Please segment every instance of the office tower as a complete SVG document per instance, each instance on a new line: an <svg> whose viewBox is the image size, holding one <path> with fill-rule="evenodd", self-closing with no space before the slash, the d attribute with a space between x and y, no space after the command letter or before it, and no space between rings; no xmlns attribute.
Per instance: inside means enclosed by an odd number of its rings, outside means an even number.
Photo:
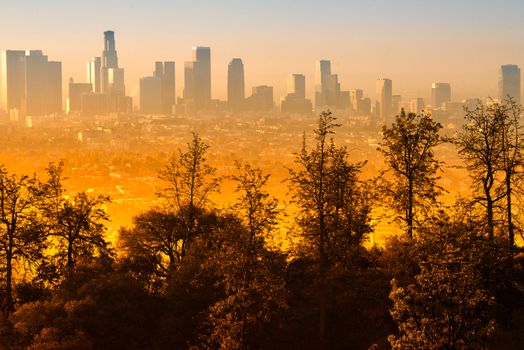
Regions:
<svg viewBox="0 0 524 350"><path fill-rule="evenodd" d="M363 99L363 90L359 89L353 89L355 90L350 90L349 93L350 105L354 112L358 110L358 105L359 101Z"/></svg>
<svg viewBox="0 0 524 350"><path fill-rule="evenodd" d="M281 99L281 112L286 113L307 114L311 114L312 110L312 106L311 101L305 98L306 97L305 76L301 74L290 74L288 78L287 85L287 95Z"/></svg>
<svg viewBox="0 0 524 350"><path fill-rule="evenodd" d="M392 105L392 81L389 79L378 79L376 82L376 89L375 114L379 122L387 125L390 121Z"/></svg>
<svg viewBox="0 0 524 350"><path fill-rule="evenodd" d="M2 96L2 109L7 112L14 110L22 111L25 95L25 51L15 50L1 51L1 68L0 72L2 76L1 84Z"/></svg>
<svg viewBox="0 0 524 350"><path fill-rule="evenodd" d="M422 113L425 108L425 104L423 98L415 98L411 100L411 105L410 112L419 115Z"/></svg>
<svg viewBox="0 0 524 350"><path fill-rule="evenodd" d="M153 114L172 114L174 105L176 100L175 83L175 62L159 62L155 62L155 69L152 76L142 78L140 81L140 109L142 113Z"/></svg>
<svg viewBox="0 0 524 350"><path fill-rule="evenodd" d="M507 99L508 96L514 99L514 101L520 104L521 100L521 77L520 68L516 65L502 65L499 72L499 98L501 101Z"/></svg>
<svg viewBox="0 0 524 350"><path fill-rule="evenodd" d="M193 47L193 62L195 63L193 67L194 96L195 108L200 109L207 108L211 100L211 56L209 47Z"/></svg>
<svg viewBox="0 0 524 350"><path fill-rule="evenodd" d="M92 92L100 93L101 91L101 57L94 57L93 59L88 62L87 63L87 82L91 84L92 88Z"/></svg>
<svg viewBox="0 0 524 350"><path fill-rule="evenodd" d="M431 102L431 108L434 110L440 109L444 109L444 105L451 101L451 88L449 83L432 83Z"/></svg>
<svg viewBox="0 0 524 350"><path fill-rule="evenodd" d="M268 111L273 109L273 87L264 85L262 86L257 86L252 88L252 95L246 99L246 104L248 109L254 111Z"/></svg>
<svg viewBox="0 0 524 350"><path fill-rule="evenodd" d="M72 78L70 78L69 85L69 91L67 103L67 113L76 112L80 112L82 109L82 97L84 94L88 94L92 92L92 83L75 83Z"/></svg>
<svg viewBox="0 0 524 350"><path fill-rule="evenodd" d="M288 94L291 94L300 99L305 99L306 95L305 90L306 92L305 81L305 76L302 74L290 74L288 78L287 85L287 90Z"/></svg>
<svg viewBox="0 0 524 350"><path fill-rule="evenodd" d="M30 51L3 51L1 55L2 89L2 107L7 112L16 109L22 116L29 115L45 115L54 113L58 113L62 111L62 69L61 62L57 62L49 61L47 57L39 50L32 50Z"/></svg>
<svg viewBox="0 0 524 350"><path fill-rule="evenodd" d="M175 61L167 61L165 62L155 62L155 68L154 77L161 79L161 110L163 114L173 114L173 108L176 102L176 91L175 68Z"/></svg>
<svg viewBox="0 0 524 350"><path fill-rule="evenodd" d="M118 57L116 49L115 37L113 31L104 31L104 50L102 54L102 66L108 68L118 68Z"/></svg>
<svg viewBox="0 0 524 350"><path fill-rule="evenodd" d="M398 115L400 113L401 109L401 105L402 99L401 95L392 95L392 102L391 115L394 116Z"/></svg>
<svg viewBox="0 0 524 350"><path fill-rule="evenodd" d="M340 88L340 84L338 80L338 75L331 73L331 62L328 60L321 60L316 62L316 67L315 104L316 109L329 108L349 108L349 92L345 92L341 93Z"/></svg>
<svg viewBox="0 0 524 350"><path fill-rule="evenodd" d="M244 103L245 97L245 87L244 66L242 60L239 58L235 58L231 60L228 66L227 96L228 104L229 109L233 111L237 111L241 109Z"/></svg>
<svg viewBox="0 0 524 350"><path fill-rule="evenodd" d="M104 34L104 48L101 60L101 92L110 95L125 95L124 70L118 67L118 55L117 55L115 39L113 31L106 31Z"/></svg>
<svg viewBox="0 0 524 350"><path fill-rule="evenodd" d="M328 105L328 87L331 74L331 62L328 60L321 60L316 62L315 77L315 107L319 108L320 107Z"/></svg>
<svg viewBox="0 0 524 350"><path fill-rule="evenodd" d="M148 114L159 114L163 112L162 107L162 78L155 76L151 76L140 79L140 109L141 113Z"/></svg>
<svg viewBox="0 0 524 350"><path fill-rule="evenodd" d="M194 84L195 86L194 80L195 62L185 62L184 65L184 82L183 99L184 99L186 103L192 103L194 98Z"/></svg>

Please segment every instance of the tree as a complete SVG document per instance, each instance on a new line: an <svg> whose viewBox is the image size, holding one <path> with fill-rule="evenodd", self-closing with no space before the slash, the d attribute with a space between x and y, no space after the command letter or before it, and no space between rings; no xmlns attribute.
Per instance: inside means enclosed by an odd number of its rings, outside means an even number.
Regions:
<svg viewBox="0 0 524 350"><path fill-rule="evenodd" d="M193 134L193 139L187 146L187 151L178 150L178 155L174 154L165 168L160 171L159 178L165 182L166 186L156 194L166 201L167 207L179 220L182 238L180 242L180 255L182 259L194 238L202 233L201 226L201 219L210 200L209 195L219 190L220 178L215 177L216 170L207 163L206 154L209 147L197 134Z"/></svg>
<svg viewBox="0 0 524 350"><path fill-rule="evenodd" d="M442 215L421 231L420 239L416 242L413 253L417 258L420 271L413 283L403 286L393 279L390 297L393 302L391 314L398 327L398 335L390 336L390 343L394 349L487 349L488 342L494 331L495 321L491 311L495 301L495 296L492 276L505 259L505 253L500 244L494 243L485 236L477 222L458 221Z"/></svg>
<svg viewBox="0 0 524 350"><path fill-rule="evenodd" d="M505 197L504 193L497 193L497 189L496 178L499 171L501 162L504 162L504 155L502 147L502 134L505 123L505 114L500 105L494 104L487 106L480 103L474 110L466 110L466 121L463 126L462 131L455 140L460 155L466 164L466 166L473 180L473 185L476 191L481 193L473 201L481 204L485 207L486 225L486 230L489 237L493 239L495 228L495 204Z"/></svg>
<svg viewBox="0 0 524 350"><path fill-rule="evenodd" d="M240 174L231 177L236 184L237 202L233 208L234 216L226 220L226 225L215 232L217 246L213 250L211 263L220 285L224 288L224 296L210 307L207 321L211 329L207 338L207 344L210 348L233 349L259 348L256 344L264 338L260 334L262 329L284 310L286 305L286 294L284 274L285 268L285 256L278 252L269 250L266 245L266 239L271 237L276 226L279 212L278 202L265 191L269 175L264 175L261 170L247 165L236 164Z"/></svg>
<svg viewBox="0 0 524 350"><path fill-rule="evenodd" d="M523 154L524 146L524 138L522 134L522 127L520 124L520 119L522 112L522 107L515 102L510 96L503 104L494 106L495 109L501 109L501 150L500 167L503 173L503 191L505 194L506 203L505 207L509 246L512 250L515 244L514 203L514 199L516 192L521 192L522 168L524 164Z"/></svg>
<svg viewBox="0 0 524 350"><path fill-rule="evenodd" d="M77 259L82 256L105 255L110 255L110 250L104 236L106 230L105 223L109 219L103 207L110 201L109 197L101 195L92 197L84 193L77 193L72 200L66 197L63 185L63 161L56 164L50 163L47 169L48 179L43 187L45 198L41 207L46 221L48 235L52 237L56 250L54 257L57 261L60 268L65 270L69 275L73 272Z"/></svg>
<svg viewBox="0 0 524 350"><path fill-rule="evenodd" d="M167 280L170 286L172 283L177 269L182 261L182 250L186 236L186 232L182 229L182 223L178 216L170 212L160 209L152 209L133 218L133 228L130 229L122 228L119 234L119 244L123 249L127 259L138 259L143 262L148 262L152 265L151 276L147 278L148 289L155 290L160 287L154 279Z"/></svg>
<svg viewBox="0 0 524 350"><path fill-rule="evenodd" d="M386 181L384 188L386 194L391 200L391 207L402 216L398 217L405 222L407 235L409 239L413 237L413 227L420 213L435 203L436 198L443 189L436 184L438 177L437 173L441 164L434 157L434 148L442 142L439 132L442 126L433 120L430 115L425 114L419 115L412 113L406 114L403 109L401 114L397 116L391 127L383 126L383 140L380 145L379 149L384 156L387 164L393 175L394 182Z"/></svg>
<svg viewBox="0 0 524 350"><path fill-rule="evenodd" d="M108 197L101 195L94 197L90 197L85 193L78 193L72 201L66 200L58 214L58 226L52 235L58 240L58 250L56 257L60 260L65 261L59 265L65 266L68 273L72 273L78 258L84 256L90 257L97 255L102 255L107 256L111 254L108 244L104 237L106 229L104 222L109 220L103 206L109 201Z"/></svg>
<svg viewBox="0 0 524 350"><path fill-rule="evenodd" d="M297 221L302 233L307 252L318 264L318 275L317 284L319 311L319 348L325 348L327 297L327 283L326 278L332 258L352 245L359 245L371 230L370 221L371 204L370 197L363 194L363 187L357 178L364 163L353 164L348 162L348 151L344 148L337 148L333 140L329 140L329 136L334 133L334 129L339 126L331 112L323 112L319 117L319 127L314 131L316 144L314 149L309 150L304 139L301 152L296 155L295 162L298 169L289 169L293 202L298 206L299 210ZM351 245L345 245L344 249L337 249L342 243Z"/></svg>
<svg viewBox="0 0 524 350"><path fill-rule="evenodd" d="M5 317L14 310L13 291L13 274L17 263L24 263L35 266L41 258L44 245L44 231L38 217L37 209L42 198L41 187L36 177L9 175L4 167L0 167L0 249L5 281L5 288L2 308Z"/></svg>

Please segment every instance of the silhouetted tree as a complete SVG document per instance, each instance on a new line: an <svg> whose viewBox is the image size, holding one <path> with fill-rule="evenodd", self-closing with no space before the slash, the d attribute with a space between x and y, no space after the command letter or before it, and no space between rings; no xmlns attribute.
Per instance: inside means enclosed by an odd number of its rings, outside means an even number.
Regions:
<svg viewBox="0 0 524 350"><path fill-rule="evenodd" d="M488 239L477 222L471 222L453 219L442 214L421 231L412 253L417 257L420 273L415 277L415 281L406 286L399 284L394 278L390 297L393 302L391 313L398 326L399 332L397 336L391 336L390 341L393 349L487 349L488 341L494 331L495 321L492 311L495 301L493 275L507 257L502 245Z"/></svg>
<svg viewBox="0 0 524 350"><path fill-rule="evenodd" d="M434 155L434 148L442 142L438 131L443 127L426 114L419 115L412 113L406 114L403 109L401 114L396 117L395 122L389 127L383 126L383 139L380 145L379 149L383 154L394 179L393 181L386 181L384 188L386 194L391 200L391 208L402 216L398 217L405 222L408 238L413 238L413 227L419 214L435 203L436 197L443 191L437 184L438 177L437 173L440 166Z"/></svg>
<svg viewBox="0 0 524 350"><path fill-rule="evenodd" d="M177 269L182 259L182 248L186 237L186 233L179 217L172 213L161 209L152 209L133 218L134 227L130 229L122 228L119 234L119 242L127 258L151 264L152 268L148 283L150 287L155 284L154 279L168 280L168 285L172 283Z"/></svg>
<svg viewBox="0 0 524 350"><path fill-rule="evenodd" d="M192 142L188 143L186 151L178 150L178 154L174 154L171 158L167 166L160 171L159 175L160 179L164 181L165 185L157 194L158 196L166 201L167 207L177 218L180 222L181 245L179 251L181 257L183 257L195 237L201 233L201 216L204 215L206 207L208 206L211 194L219 190L220 179L214 175L216 170L207 163L206 154L209 147L197 134L193 134Z"/></svg>
<svg viewBox="0 0 524 350"><path fill-rule="evenodd" d="M226 226L215 232L216 245L211 258L211 264L218 282L224 288L224 296L210 307L207 319L211 329L207 338L207 346L211 348L232 349L242 349L257 348L257 335L260 343L261 330L286 308L286 295L284 275L285 267L285 256L279 252L269 250L266 245L266 239L272 236L277 225L278 202L265 191L269 175L264 175L261 170L247 165L238 167L240 174L231 177L236 184L236 191L239 196L233 210L238 219L231 218Z"/></svg>
<svg viewBox="0 0 524 350"><path fill-rule="evenodd" d="M110 201L109 197L101 195L91 196L85 193L78 193L71 199L67 198L63 185L63 161L57 164L51 163L47 166L48 180L43 186L45 199L42 203L42 209L46 222L48 233L56 249L54 256L59 267L69 274L73 271L77 259L81 256L106 255L110 254L109 246L104 236L106 229L105 224L109 219L103 207Z"/></svg>
<svg viewBox="0 0 524 350"><path fill-rule="evenodd" d="M298 205L300 211L297 220L302 232L303 240L313 259L318 262L318 271L317 286L320 317L319 322L319 347L324 349L326 334L327 285L326 280L331 258L352 245L357 247L371 230L370 223L371 202L362 190L363 188L358 180L358 175L363 164L359 163L352 164L347 161L348 154L346 148L337 148L332 140L327 139L339 125L335 123L336 118L329 112L323 112L319 117L319 125L315 132L316 146L311 150L307 149L305 139L301 152L296 155L295 163L298 168L289 170L294 203ZM345 249L337 249L342 244Z"/></svg>
<svg viewBox="0 0 524 350"><path fill-rule="evenodd" d="M511 97L500 105L496 104L493 108L502 110L501 127L501 155L500 167L504 175L503 184L503 192L505 193L506 201L505 207L509 246L513 249L515 242L515 219L514 200L518 192L522 192L521 183L522 185L522 170L524 163L523 155L524 145L524 138L522 132L522 127L520 124L520 120L522 113L522 107L519 105Z"/></svg>
<svg viewBox="0 0 524 350"><path fill-rule="evenodd" d="M37 209L42 196L41 187L36 177L22 176L7 173L4 167L0 167L0 238L1 242L0 249L2 268L4 273L5 285L2 309L6 316L14 310L13 293L13 274L18 262L35 266L41 260L45 235L38 217Z"/></svg>
<svg viewBox="0 0 524 350"><path fill-rule="evenodd" d="M497 173L501 170L500 165L503 161L504 155L501 142L504 128L505 112L495 104L487 106L480 103L474 110L466 110L466 120L461 132L455 141L459 151L459 155L462 157L473 180L473 184L476 190L479 194L474 201L483 205L486 210L486 230L489 237L493 238L495 229L495 204L505 197L505 193L497 192L497 185L496 181Z"/></svg>

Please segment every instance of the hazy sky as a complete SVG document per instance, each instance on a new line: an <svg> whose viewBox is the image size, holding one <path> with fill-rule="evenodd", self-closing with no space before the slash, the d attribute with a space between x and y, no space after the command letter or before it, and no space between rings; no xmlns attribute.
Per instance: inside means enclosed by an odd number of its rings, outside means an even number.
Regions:
<svg viewBox="0 0 524 350"><path fill-rule="evenodd" d="M313 92L315 60L331 58L334 73L339 73L342 89L363 88L373 99L375 79L381 77L393 78L393 91L407 97L428 97L431 83L435 81L451 82L455 100L470 96L496 95L498 68L501 64L512 63L524 66L524 0L314 0L261 0L257 1L221 0L0 0L0 49L43 49L51 59L62 61L64 80L71 76L77 81L85 81L85 62L102 51L102 31L115 30L120 66L126 69L126 86L130 94L136 93L139 78L152 73L154 60L175 60L177 64L177 91L183 87L183 62L190 60L192 45L212 47L213 97L224 99L228 61L234 57L241 57L245 63L246 85L250 92L251 86L266 84L275 86L275 99L284 93L288 73L306 73L308 96Z"/></svg>

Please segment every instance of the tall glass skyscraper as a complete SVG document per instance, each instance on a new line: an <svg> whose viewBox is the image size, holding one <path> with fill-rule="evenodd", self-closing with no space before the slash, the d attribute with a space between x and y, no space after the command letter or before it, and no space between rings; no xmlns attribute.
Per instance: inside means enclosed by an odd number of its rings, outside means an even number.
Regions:
<svg viewBox="0 0 524 350"><path fill-rule="evenodd" d="M381 123L388 124L392 113L392 81L389 79L378 79L376 82L376 105L375 112L376 116Z"/></svg>
<svg viewBox="0 0 524 350"><path fill-rule="evenodd" d="M229 108L233 111L237 111L241 109L245 99L245 87L244 66L242 60L239 58L233 58L228 66L227 94L228 104Z"/></svg>

